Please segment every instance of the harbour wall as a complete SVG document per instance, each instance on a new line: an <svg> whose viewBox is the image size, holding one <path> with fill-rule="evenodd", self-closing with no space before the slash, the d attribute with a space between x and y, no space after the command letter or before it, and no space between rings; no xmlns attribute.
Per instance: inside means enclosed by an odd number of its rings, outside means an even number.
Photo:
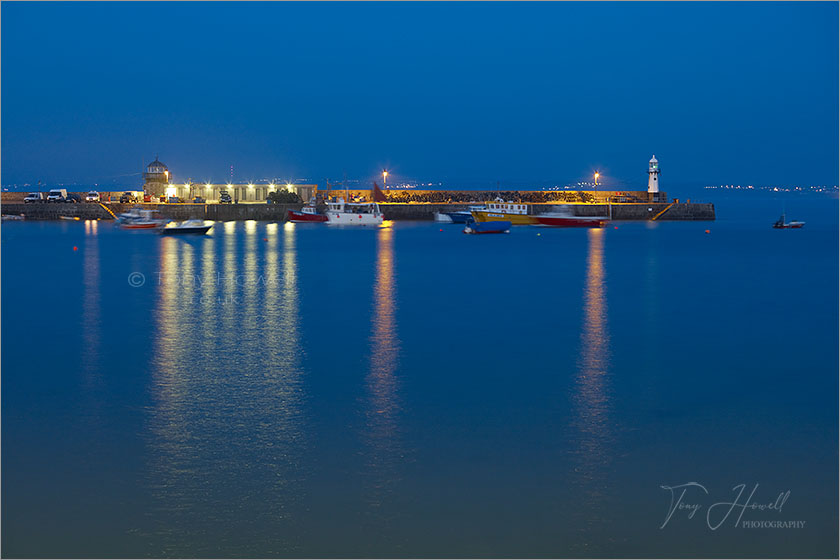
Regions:
<svg viewBox="0 0 840 560"><path fill-rule="evenodd" d="M686 220L715 220L715 211L713 203L646 203L602 204L575 203L569 204L533 204L536 213L557 211L564 209L578 216L607 217L611 211L613 220L651 220L665 210L657 219L661 221ZM156 204L146 203L140 205L144 208L157 209L163 217L174 220L199 219L219 221L242 220L284 221L288 209L300 209L303 204ZM0 207L2 214L23 215L31 219L59 219L63 217L77 217L82 220L93 219L114 219L100 204L88 203L69 204L65 203L2 203ZM432 220L436 212L448 212L468 209L469 204L417 203L383 203L379 204L387 220ZM106 205L115 215L138 205L110 203Z"/></svg>

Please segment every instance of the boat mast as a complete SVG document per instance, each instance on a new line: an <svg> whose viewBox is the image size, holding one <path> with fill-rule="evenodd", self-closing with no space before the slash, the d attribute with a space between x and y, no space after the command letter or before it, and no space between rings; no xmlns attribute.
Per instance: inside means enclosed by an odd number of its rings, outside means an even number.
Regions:
<svg viewBox="0 0 840 560"><path fill-rule="evenodd" d="M345 189L346 202L348 203L350 202L349 191L348 187L347 186L346 172L344 172L343 177L343 181Z"/></svg>

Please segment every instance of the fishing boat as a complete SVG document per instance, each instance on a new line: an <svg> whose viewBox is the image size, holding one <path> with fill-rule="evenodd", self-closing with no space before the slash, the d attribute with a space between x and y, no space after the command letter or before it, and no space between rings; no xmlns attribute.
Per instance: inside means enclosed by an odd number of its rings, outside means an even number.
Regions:
<svg viewBox="0 0 840 560"><path fill-rule="evenodd" d="M797 221L785 222L785 214L783 213L779 219L773 224L773 228L778 229L797 229L802 228L805 224L805 222Z"/></svg>
<svg viewBox="0 0 840 560"><path fill-rule="evenodd" d="M160 231L161 234L166 235L178 235L191 234L204 235L212 228L212 224L205 225L204 220L192 219L179 224L163 227Z"/></svg>
<svg viewBox="0 0 840 560"><path fill-rule="evenodd" d="M328 224L337 225L351 225L356 226L379 225L383 223L384 219L383 215L377 203L346 203L342 197L338 199L327 203L327 218Z"/></svg>
<svg viewBox="0 0 840 560"><path fill-rule="evenodd" d="M538 214L534 216L538 225L552 227L603 227L610 219L606 217L595 217L575 216L567 211L562 212L557 212Z"/></svg>
<svg viewBox="0 0 840 560"><path fill-rule="evenodd" d="M122 228L127 229L156 229L164 227L168 220L159 218L158 210L150 209L133 208L127 212L119 214L117 218L117 225Z"/></svg>
<svg viewBox="0 0 840 560"><path fill-rule="evenodd" d="M286 218L288 222L297 223L315 223L326 222L328 219L326 215L318 212L315 205L314 201L310 200L300 211L288 209Z"/></svg>
<svg viewBox="0 0 840 560"><path fill-rule="evenodd" d="M511 222L507 221L497 221L483 222L469 221L463 231L465 234L480 234L503 233L510 233Z"/></svg>
<svg viewBox="0 0 840 560"><path fill-rule="evenodd" d="M536 219L534 215L529 214L529 205L521 203L509 202L505 202L500 197L489 203L482 209L471 211L471 215L476 222L489 222L494 221L509 222L513 225L532 225L537 223Z"/></svg>

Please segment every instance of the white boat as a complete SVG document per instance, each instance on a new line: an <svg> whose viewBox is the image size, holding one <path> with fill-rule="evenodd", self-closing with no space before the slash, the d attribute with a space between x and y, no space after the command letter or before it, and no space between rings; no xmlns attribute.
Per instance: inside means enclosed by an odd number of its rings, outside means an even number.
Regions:
<svg viewBox="0 0 840 560"><path fill-rule="evenodd" d="M383 215L377 203L345 203L344 198L339 198L336 202L327 202L327 219L329 224L340 225L349 225L362 226L371 225L373 226L382 224L384 220Z"/></svg>
<svg viewBox="0 0 840 560"><path fill-rule="evenodd" d="M180 224L170 225L159 230L164 235L195 234L204 235L211 229L213 224L205 224L205 220L196 219L192 219L181 223Z"/></svg>

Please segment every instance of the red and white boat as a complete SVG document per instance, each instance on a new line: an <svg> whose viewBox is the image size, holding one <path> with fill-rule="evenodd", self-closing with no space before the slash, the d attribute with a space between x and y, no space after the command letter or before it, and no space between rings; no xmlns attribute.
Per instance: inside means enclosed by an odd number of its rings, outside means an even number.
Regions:
<svg viewBox="0 0 840 560"><path fill-rule="evenodd" d="M326 222L328 219L326 215L318 213L316 208L313 202L310 202L301 209L301 211L291 210L291 209L287 211L287 221L294 223L311 223Z"/></svg>
<svg viewBox="0 0 840 560"><path fill-rule="evenodd" d="M609 219L605 217L594 217L574 216L568 213L547 213L534 215L537 225L552 227L603 227L608 223Z"/></svg>
<svg viewBox="0 0 840 560"><path fill-rule="evenodd" d="M116 221L119 227L126 229L159 229L164 227L169 220L159 218L158 210L133 208L128 212L120 214Z"/></svg>

